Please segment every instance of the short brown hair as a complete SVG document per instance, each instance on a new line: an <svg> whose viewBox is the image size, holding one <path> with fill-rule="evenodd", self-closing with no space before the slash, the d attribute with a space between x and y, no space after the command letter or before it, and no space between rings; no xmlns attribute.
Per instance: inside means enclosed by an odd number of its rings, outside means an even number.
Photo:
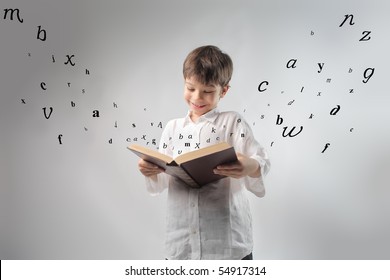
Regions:
<svg viewBox="0 0 390 280"><path fill-rule="evenodd" d="M208 85L211 84L217 84L223 87L228 85L232 76L233 68L233 64L231 58L227 54L222 52L218 47L209 45L205 46L199 47L190 52L186 58L183 64L183 75L185 79L193 76L197 78L200 83Z"/></svg>

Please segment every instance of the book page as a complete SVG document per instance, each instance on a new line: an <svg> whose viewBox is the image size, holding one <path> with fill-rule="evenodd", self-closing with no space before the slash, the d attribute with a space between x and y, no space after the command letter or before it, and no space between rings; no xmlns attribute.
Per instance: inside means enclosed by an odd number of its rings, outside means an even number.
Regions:
<svg viewBox="0 0 390 280"><path fill-rule="evenodd" d="M175 158L176 163L180 165L181 164L185 162L211 154L224 150L225 150L231 147L228 143L224 142L216 144L197 150L186 153L179 156Z"/></svg>

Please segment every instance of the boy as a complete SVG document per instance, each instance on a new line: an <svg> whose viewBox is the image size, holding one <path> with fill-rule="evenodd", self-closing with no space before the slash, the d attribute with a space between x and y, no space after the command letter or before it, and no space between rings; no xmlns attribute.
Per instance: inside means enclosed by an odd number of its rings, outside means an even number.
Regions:
<svg viewBox="0 0 390 280"><path fill-rule="evenodd" d="M187 57L183 65L183 75L185 80L184 93L184 98L189 108L188 115L184 118L171 120L165 127L160 141L159 152L175 157L184 153L224 141L235 147L239 162L216 167L214 173L229 176L199 189L193 189L184 185L181 181L165 173L158 167L141 159L138 164L139 169L146 178L147 190L154 195L160 193L166 188L168 189L166 243L166 249L167 259L252 259L252 251L253 247L251 217L248 201L245 188L259 197L264 196L263 176L268 172L270 165L267 154L254 138L251 130L247 123L236 112L219 112L217 108L218 102L225 96L228 91L233 69L233 65L230 57L215 46L203 46L192 51Z"/></svg>

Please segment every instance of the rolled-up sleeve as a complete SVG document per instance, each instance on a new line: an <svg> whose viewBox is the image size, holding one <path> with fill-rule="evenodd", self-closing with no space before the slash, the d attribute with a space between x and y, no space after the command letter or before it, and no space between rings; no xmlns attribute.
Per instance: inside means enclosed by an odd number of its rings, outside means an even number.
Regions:
<svg viewBox="0 0 390 280"><path fill-rule="evenodd" d="M243 119L238 127L238 131L236 135L235 147L237 151L255 160L259 163L261 173L259 177L255 178L247 176L240 179L241 183L252 193L259 197L263 197L265 194L265 189L264 178L268 173L270 169L271 164L267 153L263 146L255 139L252 131L248 124L244 120Z"/></svg>
<svg viewBox="0 0 390 280"><path fill-rule="evenodd" d="M157 180L152 180L151 178L145 177L146 188L149 193L154 196L159 194L163 192L167 187L168 189L169 181L169 175L164 173L161 173L157 175Z"/></svg>
<svg viewBox="0 0 390 280"><path fill-rule="evenodd" d="M147 177L145 177L147 191L152 195L157 195L161 193L168 188L170 182L171 176L165 173L161 173L157 175L157 181ZM173 130L174 122L170 120L165 127L162 134L159 145L159 152L168 156L172 157L173 153L170 149L171 145L171 137Z"/></svg>

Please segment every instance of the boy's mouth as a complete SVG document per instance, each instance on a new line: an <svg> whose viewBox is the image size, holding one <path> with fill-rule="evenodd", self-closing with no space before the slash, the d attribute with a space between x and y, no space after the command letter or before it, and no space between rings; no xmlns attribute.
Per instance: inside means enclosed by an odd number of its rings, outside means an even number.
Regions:
<svg viewBox="0 0 390 280"><path fill-rule="evenodd" d="M198 105L191 102L192 106L193 106L198 109L204 108L206 105Z"/></svg>

